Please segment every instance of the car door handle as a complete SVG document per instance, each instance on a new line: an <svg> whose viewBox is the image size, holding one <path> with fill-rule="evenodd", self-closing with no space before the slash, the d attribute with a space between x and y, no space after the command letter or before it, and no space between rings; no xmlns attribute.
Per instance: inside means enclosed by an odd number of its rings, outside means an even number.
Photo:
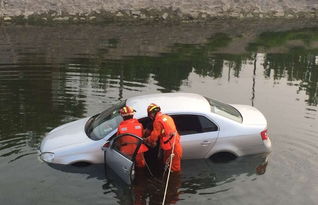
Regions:
<svg viewBox="0 0 318 205"><path fill-rule="evenodd" d="M201 142L202 147L203 146L207 146L211 144L211 142L207 140L203 140L205 141Z"/></svg>

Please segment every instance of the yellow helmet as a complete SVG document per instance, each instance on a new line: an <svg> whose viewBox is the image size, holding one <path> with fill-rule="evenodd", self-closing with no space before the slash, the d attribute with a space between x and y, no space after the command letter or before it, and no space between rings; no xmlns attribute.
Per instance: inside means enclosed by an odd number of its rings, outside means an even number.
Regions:
<svg viewBox="0 0 318 205"><path fill-rule="evenodd" d="M149 113L155 113L160 111L161 109L159 106L153 103L152 103L148 106L147 111L149 116Z"/></svg>
<svg viewBox="0 0 318 205"><path fill-rule="evenodd" d="M120 113L122 117L130 116L134 115L136 111L131 107L130 106L126 106L122 108L119 110L119 114Z"/></svg>

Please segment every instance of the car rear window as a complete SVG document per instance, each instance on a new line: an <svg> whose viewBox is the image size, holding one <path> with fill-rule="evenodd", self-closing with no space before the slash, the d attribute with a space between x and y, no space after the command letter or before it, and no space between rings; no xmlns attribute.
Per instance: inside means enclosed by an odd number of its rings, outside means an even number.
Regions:
<svg viewBox="0 0 318 205"><path fill-rule="evenodd" d="M212 99L205 97L208 101L211 107L211 112L222 116L240 123L242 123L243 119L241 113L236 109L232 106L231 105L220 102L213 99Z"/></svg>

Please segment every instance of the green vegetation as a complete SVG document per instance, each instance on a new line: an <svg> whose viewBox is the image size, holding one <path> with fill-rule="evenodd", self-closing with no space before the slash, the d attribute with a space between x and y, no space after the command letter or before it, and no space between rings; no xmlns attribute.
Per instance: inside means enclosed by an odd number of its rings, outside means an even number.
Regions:
<svg viewBox="0 0 318 205"><path fill-rule="evenodd" d="M280 32L266 32L261 34L255 42L250 43L246 50L250 51L255 52L262 48L266 49L273 48L286 45L289 41L295 40L299 40L303 42L305 46L310 47L310 44L318 40L318 28L311 28L309 29L295 30Z"/></svg>
<svg viewBox="0 0 318 205"><path fill-rule="evenodd" d="M214 78L218 78L222 77L225 63L229 66L231 72L224 75L232 75L238 78L243 65L248 61L255 61L255 53L261 51L266 53L263 66L264 70L264 75L269 78L273 77L274 79L278 80L285 77L290 81L302 81L299 85L299 90L305 90L309 97L307 101L309 105L317 105L317 91L318 71L316 63L316 56L318 56L318 49L312 46L318 39L318 29L306 29L302 30L281 32L270 32L261 34L255 41L250 43L245 54L228 54L218 53L218 49L228 46L233 40L229 35L221 33L217 33L210 37L206 44L175 44L170 47L170 52L161 54L157 56L128 56L117 60L111 59L105 59L109 50L104 48L97 51L96 58L89 59L89 58L82 59L81 68L85 73L86 71L99 73L95 77L96 86L103 84L106 90L107 84L107 79L120 79L120 86L122 90L128 82L139 82L140 84L133 86L146 86L146 85L151 74L156 81L160 91L165 92L177 91L192 71L201 76L208 76ZM267 51L276 47L288 47L288 52L275 53ZM111 39L107 41L108 48L115 47L120 43L118 39ZM288 46L290 40L300 40L304 43L303 46ZM73 63L79 63L80 59L76 58Z"/></svg>
<svg viewBox="0 0 318 205"><path fill-rule="evenodd" d="M299 85L299 90L305 90L306 94L309 96L307 102L310 105L318 105L318 67L317 63L318 49L317 45L318 39L318 28L308 28L306 29L285 31L283 32L267 32L260 34L256 41L249 44L246 50L250 52L257 52L261 51L267 53L264 60L264 75L269 78L269 77L273 76L274 79L280 79L283 77L287 77L288 81L302 81ZM302 42L302 45L294 45L290 42L296 41ZM274 49L277 52L270 52Z"/></svg>

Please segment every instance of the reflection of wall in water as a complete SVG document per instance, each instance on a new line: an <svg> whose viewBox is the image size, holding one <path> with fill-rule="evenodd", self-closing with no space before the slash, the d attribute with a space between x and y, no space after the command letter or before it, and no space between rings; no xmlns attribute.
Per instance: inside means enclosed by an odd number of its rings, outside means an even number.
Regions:
<svg viewBox="0 0 318 205"><path fill-rule="evenodd" d="M309 96L308 104L317 105L317 78L316 52L315 48L317 32L313 29L296 30L267 34L258 35L262 30L301 27L297 22L278 24L273 23L262 25L243 25L236 22L227 22L228 26L221 26L217 23L209 26L203 25L180 25L172 27L164 25L148 26L108 26L104 27L90 26L31 27L7 27L1 29L2 33L0 53L5 64L23 64L30 63L47 65L53 64L52 68L48 68L48 72L53 72L52 91L54 99L61 98L61 100L72 99L75 106L85 102L99 99L106 96L110 96L114 102L126 97L133 93L146 92L149 82L155 83L151 90L155 91L178 91L180 86L187 82L189 73L194 72L202 76L209 76L216 79L226 75L230 81L232 75L238 78L243 64L254 60L254 55L260 51L281 50L288 53L266 53L264 62L265 76L277 79L287 77L290 81L301 80L300 90L304 89ZM290 39L296 38L305 43L290 48ZM226 49L231 47L233 54L222 54L218 52L230 51ZM225 65L230 67L229 73L222 73ZM76 110L76 116L80 116L83 112ZM253 53L244 51L245 46ZM116 103L101 101L94 104L103 103ZM55 106L60 104L53 99ZM304 35L309 41L302 38ZM56 85L56 80L61 81ZM68 97L63 96L65 92ZM274 71L274 75L269 74ZM125 93L125 89L130 91Z"/></svg>

